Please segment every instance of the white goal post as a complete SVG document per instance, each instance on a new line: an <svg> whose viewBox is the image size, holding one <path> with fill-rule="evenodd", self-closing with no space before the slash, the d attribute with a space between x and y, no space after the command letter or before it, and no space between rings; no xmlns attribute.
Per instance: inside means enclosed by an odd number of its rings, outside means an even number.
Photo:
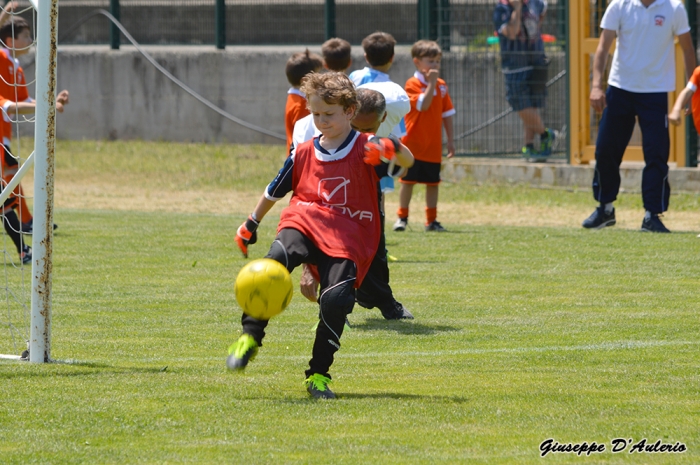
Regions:
<svg viewBox="0 0 700 465"><path fill-rule="evenodd" d="M34 143L34 150L0 194L0 205L2 205L29 170L34 162L34 187L31 280L30 322L28 348L30 362L42 363L51 361L52 259L53 229L54 180L56 92L58 0L29 0L36 11L35 92L36 105L34 122L35 126ZM1 359L19 359L26 358L26 352L21 355L0 355ZM8 317L8 326L15 326L15 322Z"/></svg>
<svg viewBox="0 0 700 465"><path fill-rule="evenodd" d="M37 0L36 97L34 156L35 160L34 179L34 218L32 242L32 271L31 320L29 354L30 362L41 363L50 361L51 330L52 263L55 150L56 114L55 97L56 93L58 0Z"/></svg>

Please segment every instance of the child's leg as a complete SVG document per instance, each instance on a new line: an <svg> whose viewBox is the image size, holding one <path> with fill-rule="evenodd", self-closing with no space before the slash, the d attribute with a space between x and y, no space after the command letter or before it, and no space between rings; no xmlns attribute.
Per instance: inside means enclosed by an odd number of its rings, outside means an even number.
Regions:
<svg viewBox="0 0 700 465"><path fill-rule="evenodd" d="M316 249L312 242L298 231L294 229L283 229L278 234L271 246L265 258L270 258L279 262L285 266L290 272L302 263L307 261L312 254L315 258ZM260 347L265 334L265 328L270 320L259 320L243 313L241 320L243 332L251 335Z"/></svg>
<svg viewBox="0 0 700 465"><path fill-rule="evenodd" d="M426 185L426 224L430 224L437 219L437 209L439 186L437 185Z"/></svg>
<svg viewBox="0 0 700 465"><path fill-rule="evenodd" d="M338 258L333 258L322 255L318 261L318 268L321 279L321 288L319 300L321 320L317 326L312 355L306 375L308 377L314 374L319 374L330 378L328 371L334 359L334 354L340 347L340 338L344 328L346 316L351 312L354 305L354 287L356 279L356 264L350 260Z"/></svg>
<svg viewBox="0 0 700 465"><path fill-rule="evenodd" d="M24 196L23 190L21 184L17 186L18 202L19 202L18 206L19 216L21 223L26 223L34 218L28 208L26 200Z"/></svg>
<svg viewBox="0 0 700 465"><path fill-rule="evenodd" d="M21 254L24 246L20 232L20 225L19 220L14 210L8 207L4 210L3 215L3 223L5 230L15 245L19 254Z"/></svg>
<svg viewBox="0 0 700 465"><path fill-rule="evenodd" d="M534 136L537 134L541 134L545 131L545 127L538 112L537 108L531 107L519 111L518 113L523 123L525 131L525 144L532 144L534 140Z"/></svg>
<svg viewBox="0 0 700 465"><path fill-rule="evenodd" d="M410 202L412 197L413 189L414 185L412 184L401 183L399 194L399 201L400 207L398 213L399 218L407 218L408 216Z"/></svg>

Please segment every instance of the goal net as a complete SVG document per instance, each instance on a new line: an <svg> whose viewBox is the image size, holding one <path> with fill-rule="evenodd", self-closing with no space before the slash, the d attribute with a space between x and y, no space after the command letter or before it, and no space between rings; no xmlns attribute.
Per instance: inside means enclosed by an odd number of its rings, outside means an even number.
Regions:
<svg viewBox="0 0 700 465"><path fill-rule="evenodd" d="M5 302L0 322L0 359L22 359L40 363L51 361L51 295L53 227L53 183L55 140L56 42L58 6L56 0L30 0L31 4L25 7L20 3L9 2L2 10L5 25L11 29L8 37L0 44L2 57L11 69L9 76L0 69L0 97L3 97L2 148L0 195L3 223L3 257L2 296ZM17 58L30 52L34 50L35 79L29 82L25 80ZM34 124L34 144L20 140L21 125ZM15 102L35 102L32 116L25 113L30 110ZM24 29L21 17L30 27L29 35L19 33ZM33 172L33 179L27 175Z"/></svg>

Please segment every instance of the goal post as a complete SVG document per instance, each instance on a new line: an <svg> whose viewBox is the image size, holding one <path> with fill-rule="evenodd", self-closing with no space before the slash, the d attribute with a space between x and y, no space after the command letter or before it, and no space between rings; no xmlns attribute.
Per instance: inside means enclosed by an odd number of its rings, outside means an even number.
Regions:
<svg viewBox="0 0 700 465"><path fill-rule="evenodd" d="M55 98L56 90L58 8L58 0L36 0L37 19L36 36L36 98L34 149L34 212L32 243L31 318L29 353L29 361L36 363L51 361L51 318L53 222L56 114Z"/></svg>

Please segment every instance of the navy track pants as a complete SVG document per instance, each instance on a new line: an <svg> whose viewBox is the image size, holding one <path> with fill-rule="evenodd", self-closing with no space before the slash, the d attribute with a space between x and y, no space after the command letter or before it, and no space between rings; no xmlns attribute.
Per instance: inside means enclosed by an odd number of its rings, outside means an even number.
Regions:
<svg viewBox="0 0 700 465"><path fill-rule="evenodd" d="M592 187L594 198L602 204L615 201L620 187L620 166L624 152L632 136L636 118L638 118L642 136L642 143L645 165L642 175L642 193L644 208L654 214L662 213L668 209L670 194L670 186L668 182L668 162L670 146L670 139L668 125L668 97L666 92L652 93L636 93L609 86L606 93L606 106L600 123L595 152L596 165Z"/></svg>

